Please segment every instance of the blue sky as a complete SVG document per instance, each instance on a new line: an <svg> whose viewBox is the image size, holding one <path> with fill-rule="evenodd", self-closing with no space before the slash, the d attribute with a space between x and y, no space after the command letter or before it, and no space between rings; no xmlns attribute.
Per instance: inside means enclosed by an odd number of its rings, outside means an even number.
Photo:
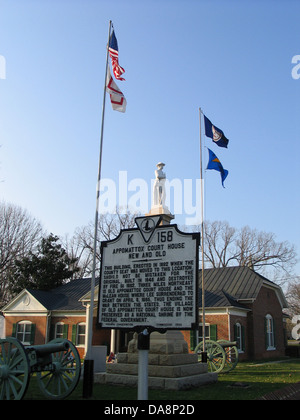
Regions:
<svg viewBox="0 0 300 420"><path fill-rule="evenodd" d="M94 219L108 23L112 19L118 41L120 63L125 69L125 81L117 83L127 99L127 109L125 115L112 110L107 95L105 116L102 176L118 183L119 171L127 171L128 180L142 179L149 183L149 208L151 192L150 181L154 176L155 165L159 160L166 163L165 170L169 179L196 179L200 177L199 160L199 107L230 139L229 149L216 148L203 134L203 142L215 152L229 173L223 190L218 172L205 171L205 217L210 220L226 220L234 227L248 226L267 232L274 232L278 241L290 241L300 251L299 228L300 201L299 197L300 111L300 80L292 78L292 57L300 54L299 35L300 2L296 0L222 0L85 0L0 0L0 56L5 58L5 78L0 79L0 199L20 205L41 221L47 231L63 236ZM178 224L184 223L186 214L175 216ZM204 167L207 163L207 150L204 150Z"/></svg>

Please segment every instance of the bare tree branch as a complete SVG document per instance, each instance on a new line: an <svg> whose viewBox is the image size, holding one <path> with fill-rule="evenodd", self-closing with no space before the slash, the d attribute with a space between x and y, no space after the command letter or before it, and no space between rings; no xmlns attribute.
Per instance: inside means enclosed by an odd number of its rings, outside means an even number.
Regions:
<svg viewBox="0 0 300 420"><path fill-rule="evenodd" d="M4 202L0 202L0 304L1 306L7 302L10 298L9 289L9 273L12 269L16 260L23 257L35 249L43 234L43 230L41 224L35 219L25 210L18 206L10 204Z"/></svg>
<svg viewBox="0 0 300 420"><path fill-rule="evenodd" d="M135 218L140 215L137 213L132 213L128 208L124 210L117 207L114 214L105 213L100 215L98 223L97 246L97 251L96 256L98 263L98 270L100 267L100 259L101 261L100 250L101 242L113 239L119 235L121 229L129 229L135 227ZM71 252L73 257L77 257L78 259L79 272L82 277L90 276L92 269L93 248L94 240L94 223L92 221L86 226L76 229L73 238L70 239L66 248Z"/></svg>
<svg viewBox="0 0 300 420"><path fill-rule="evenodd" d="M293 268L297 261L297 256L294 245L289 244L287 241L277 243L274 233L260 232L247 226L240 229L236 229L230 226L228 222L220 221L216 221L212 222L206 221L204 225L204 248L205 262L215 268L233 265L246 266L254 267L257 271L263 270L269 267L273 269L273 277L278 278L279 274L291 275ZM199 227L193 230L201 231Z"/></svg>

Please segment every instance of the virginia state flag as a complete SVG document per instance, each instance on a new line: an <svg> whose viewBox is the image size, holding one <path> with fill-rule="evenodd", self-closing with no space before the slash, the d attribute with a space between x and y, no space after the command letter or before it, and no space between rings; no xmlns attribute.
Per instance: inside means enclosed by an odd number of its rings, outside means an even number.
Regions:
<svg viewBox="0 0 300 420"><path fill-rule="evenodd" d="M227 148L229 141L225 136L223 131L218 128L219 127L214 126L208 118L204 115L205 131L205 135L208 137L212 138L213 142L219 146L219 147L223 147Z"/></svg>
<svg viewBox="0 0 300 420"><path fill-rule="evenodd" d="M224 184L223 184L228 174L228 170L224 169L220 161L214 153L209 149L208 148L209 154L209 161L207 167L207 169L213 169L219 171L221 175L222 185L224 188Z"/></svg>
<svg viewBox="0 0 300 420"><path fill-rule="evenodd" d="M108 65L107 71L106 90L110 95L111 104L113 109L123 113L126 111L126 107L127 103L124 95L112 78L109 67Z"/></svg>

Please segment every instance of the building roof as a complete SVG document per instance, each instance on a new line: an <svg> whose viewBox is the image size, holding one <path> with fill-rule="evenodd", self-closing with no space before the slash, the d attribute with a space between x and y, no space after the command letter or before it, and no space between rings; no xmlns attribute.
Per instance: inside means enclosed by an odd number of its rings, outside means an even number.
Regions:
<svg viewBox="0 0 300 420"><path fill-rule="evenodd" d="M204 274L205 304L206 307L224 307L233 306L246 309L244 303L254 301L257 297L260 290L263 285L270 288L274 289L283 308L288 306L286 300L280 287L248 267L237 267L228 267L205 269ZM201 295L202 297L202 290L200 287L199 296L199 306L202 307ZM199 285L202 285L201 280L202 280L201 271L200 269L199 276Z"/></svg>
<svg viewBox="0 0 300 420"><path fill-rule="evenodd" d="M76 311L84 309L80 300L79 299L89 291L91 287L91 278L83 278L81 279L76 279L69 282L49 291L45 291L32 289L27 289L28 292L44 306L46 310L72 311ZM98 280L96 280L96 284L98 284Z"/></svg>
<svg viewBox="0 0 300 420"><path fill-rule="evenodd" d="M207 291L206 289L205 294L205 307L208 308L220 308L235 307L241 309L248 309L244 305L240 303L233 297L229 295L224 291L223 290L219 291ZM202 289L200 289L199 298L199 307L202 307Z"/></svg>
<svg viewBox="0 0 300 420"><path fill-rule="evenodd" d="M274 289L282 308L286 308L288 306L282 291L279 286L257 273L248 267L224 267L221 268L204 269L205 304L205 308L215 308L234 307L243 310L249 310L245 305L246 303L253 302L257 297L262 285ZM82 278L73 280L57 288L50 291L45 291L30 289L25 290L2 309L5 311L11 307L13 302L17 300L26 290L47 310L55 311L80 311L84 310L83 303L90 300L91 278ZM202 307L202 291L200 287L199 292L199 307ZM202 276L200 270L199 275L199 285L201 285ZM95 292L99 283L98 279L95 280Z"/></svg>
<svg viewBox="0 0 300 420"><path fill-rule="evenodd" d="M90 290L91 286L91 278L82 278L73 280L51 291L50 293L56 296L49 297L49 304L54 306L47 308L53 310L82 310L83 306L79 299ZM53 305L53 297L57 297L56 301ZM95 280L96 284L98 284L98 280Z"/></svg>

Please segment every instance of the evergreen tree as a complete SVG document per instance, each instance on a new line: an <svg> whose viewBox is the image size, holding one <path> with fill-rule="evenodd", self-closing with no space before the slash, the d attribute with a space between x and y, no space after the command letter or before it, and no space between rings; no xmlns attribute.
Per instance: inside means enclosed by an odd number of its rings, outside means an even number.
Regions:
<svg viewBox="0 0 300 420"><path fill-rule="evenodd" d="M50 290L62 285L65 281L73 277L78 270L78 268L74 268L77 258L70 258L64 248L58 243L59 238L51 234L47 237L42 239L37 249L36 253L31 252L23 258L16 261L15 266L11 276L11 290L13 294L18 293L25 288L31 289Z"/></svg>

